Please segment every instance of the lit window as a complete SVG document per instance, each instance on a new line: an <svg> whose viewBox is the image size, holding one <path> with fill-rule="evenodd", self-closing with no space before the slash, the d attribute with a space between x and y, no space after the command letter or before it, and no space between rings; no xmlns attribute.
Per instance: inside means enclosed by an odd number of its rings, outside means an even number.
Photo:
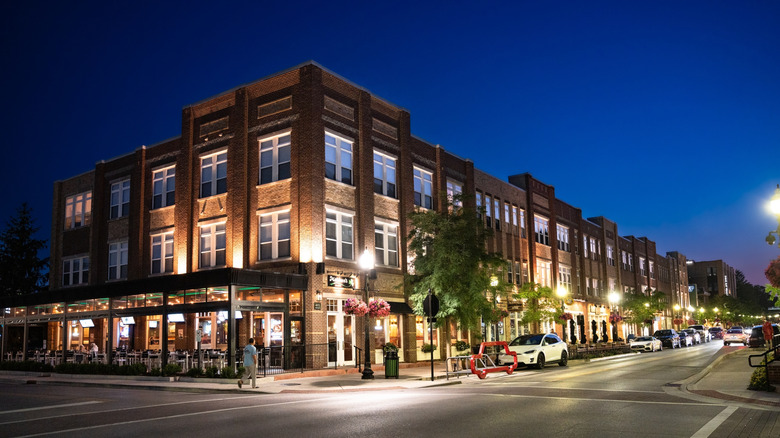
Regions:
<svg viewBox="0 0 780 438"><path fill-rule="evenodd" d="M499 231L501 230L500 219L500 202L498 198L494 198L493 201L494 207L494 211L495 229Z"/></svg>
<svg viewBox="0 0 780 438"><path fill-rule="evenodd" d="M200 227L200 251L199 268L205 268L221 266L226 266L226 226L224 222L217 224L205 225Z"/></svg>
<svg viewBox="0 0 780 438"><path fill-rule="evenodd" d="M646 275L645 264L645 258L643 257L639 257L639 261L638 261L640 273L640 275L644 276Z"/></svg>
<svg viewBox="0 0 780 438"><path fill-rule="evenodd" d="M65 218L65 229L72 229L89 225L91 221L91 202L92 194L91 191L67 197L66 199Z"/></svg>
<svg viewBox="0 0 780 438"><path fill-rule="evenodd" d="M260 260L267 260L290 257L290 210L260 215L260 229L259 256Z"/></svg>
<svg viewBox="0 0 780 438"><path fill-rule="evenodd" d="M353 260L353 215L336 211L326 211L326 255L330 257Z"/></svg>
<svg viewBox="0 0 780 438"><path fill-rule="evenodd" d="M482 201L482 193L478 192L476 192L476 199L477 215L480 220L482 217L483 202Z"/></svg>
<svg viewBox="0 0 780 438"><path fill-rule="evenodd" d="M173 271L173 246L174 234L173 231L155 235L152 236L151 274L172 273Z"/></svg>
<svg viewBox="0 0 780 438"><path fill-rule="evenodd" d="M653 261L649 261L649 275L651 279L654 279L655 277L654 267L654 263Z"/></svg>
<svg viewBox="0 0 780 438"><path fill-rule="evenodd" d="M127 216L129 214L130 194L130 180L128 179L117 182L111 184L110 205L110 219L113 219Z"/></svg>
<svg viewBox="0 0 780 438"><path fill-rule="evenodd" d="M375 222L375 259L377 264L396 267L398 266L398 248L397 225Z"/></svg>
<svg viewBox="0 0 780 438"><path fill-rule="evenodd" d="M325 134L325 174L326 178L338 181L347 184L352 184L352 141L346 139L327 132Z"/></svg>
<svg viewBox="0 0 780 438"><path fill-rule="evenodd" d="M291 178L290 156L291 158L291 136L290 131L270 137L259 139L260 147L260 172L259 183L263 184Z"/></svg>
<svg viewBox="0 0 780 438"><path fill-rule="evenodd" d="M557 245L559 250L570 252L569 233L569 228L563 225L557 224Z"/></svg>
<svg viewBox="0 0 780 438"><path fill-rule="evenodd" d="M62 286L68 286L86 284L88 283L89 273L89 257L76 257L76 258L63 259L63 269Z"/></svg>
<svg viewBox="0 0 780 438"><path fill-rule="evenodd" d="M569 292L571 292L571 268L567 266L559 265L559 270L558 285L563 287Z"/></svg>
<svg viewBox="0 0 780 438"><path fill-rule="evenodd" d="M543 286L550 287L552 286L551 281L551 263L537 259L536 264L536 277L537 283Z"/></svg>
<svg viewBox="0 0 780 438"><path fill-rule="evenodd" d="M504 220L507 225L507 229L510 224L511 224L510 215L510 204L505 202L504 207Z"/></svg>
<svg viewBox="0 0 780 438"><path fill-rule="evenodd" d="M123 241L109 244L108 275L108 280L127 279L128 249L128 241Z"/></svg>
<svg viewBox="0 0 780 438"><path fill-rule="evenodd" d="M174 205L175 199L175 167L173 166L167 168L154 171L153 174L153 192L152 209L155 209L164 207Z"/></svg>
<svg viewBox="0 0 780 438"><path fill-rule="evenodd" d="M462 184L448 180L447 183L447 196L450 203L455 207L461 207L463 202L459 199L454 199L462 194Z"/></svg>
<svg viewBox="0 0 780 438"><path fill-rule="evenodd" d="M414 204L427 209L433 209L432 192L432 174L415 166L413 172L414 200ZM375 157L375 170L376 168L376 155Z"/></svg>
<svg viewBox="0 0 780 438"><path fill-rule="evenodd" d="M587 236L583 234L583 246L582 244L583 250L583 254L585 258L589 257L588 242L588 238Z"/></svg>
<svg viewBox="0 0 780 438"><path fill-rule="evenodd" d="M374 157L374 192L394 198L396 197L396 159L387 155L375 151L373 155Z"/></svg>
<svg viewBox="0 0 780 438"><path fill-rule="evenodd" d="M224 151L201 157L201 186L200 197L203 198L224 193L227 191L227 152Z"/></svg>
<svg viewBox="0 0 780 438"><path fill-rule="evenodd" d="M589 239L590 245L590 252L594 259L598 258L597 257L598 252L596 244L596 239L592 238Z"/></svg>
<svg viewBox="0 0 780 438"><path fill-rule="evenodd" d="M614 247L610 245L607 245L607 256L608 264L611 266L615 266L614 251Z"/></svg>
<svg viewBox="0 0 780 438"><path fill-rule="evenodd" d="M547 219L543 217L539 216L534 216L535 234L535 239L537 243L543 244L549 246L549 223Z"/></svg>
<svg viewBox="0 0 780 438"><path fill-rule="evenodd" d="M526 229L525 214L524 210L520 209L519 212L519 224L521 232L521 237L525 238L526 236Z"/></svg>

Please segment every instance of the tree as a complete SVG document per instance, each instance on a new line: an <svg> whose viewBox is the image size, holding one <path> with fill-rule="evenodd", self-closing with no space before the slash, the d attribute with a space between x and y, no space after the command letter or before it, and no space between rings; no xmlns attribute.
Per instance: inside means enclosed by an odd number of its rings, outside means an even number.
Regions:
<svg viewBox="0 0 780 438"><path fill-rule="evenodd" d="M624 297L624 308L626 312L626 321L632 323L653 325L651 324L655 314L663 312L666 307L666 293L659 291L655 291L647 295L641 294L626 294Z"/></svg>
<svg viewBox="0 0 780 438"><path fill-rule="evenodd" d="M443 211L418 210L410 214L411 230L408 235L408 248L413 257L412 268L404 277L405 293L410 299L416 314L423 315L423 301L431 288L441 302L437 318L451 318L461 326L475 330L479 329L482 316L488 319L497 312L495 297L507 298L510 288L505 279L508 265L499 255L486 253L486 242L492 231L485 229L483 222L475 209L466 207L458 208L448 201ZM462 204L465 196L455 196L454 204Z"/></svg>
<svg viewBox="0 0 780 438"><path fill-rule="evenodd" d="M533 283L526 283L519 288L517 293L512 296L516 299L522 300L524 304L522 316L520 324L535 324L544 321L548 321L560 319L563 313L558 303L560 299L555 296L552 288Z"/></svg>
<svg viewBox="0 0 780 438"><path fill-rule="evenodd" d="M31 210L25 202L17 210L16 216L10 218L0 236L0 296L9 296L22 295L39 292L47 287L47 278L48 258L41 259L38 255L41 250L47 247L46 241L34 238L39 229L35 226Z"/></svg>

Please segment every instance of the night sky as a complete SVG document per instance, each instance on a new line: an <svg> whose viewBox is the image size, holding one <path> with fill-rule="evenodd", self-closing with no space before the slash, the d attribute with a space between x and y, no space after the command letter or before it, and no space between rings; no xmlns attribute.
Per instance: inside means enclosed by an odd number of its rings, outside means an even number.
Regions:
<svg viewBox="0 0 780 438"><path fill-rule="evenodd" d="M491 2L244 2L158 2L28 1L2 7L2 118L3 147L1 220L5 222L23 201L31 204L43 238L50 238L52 183L93 169L95 164L180 135L182 107L311 60L410 112L413 134L474 162L476 167L501 179L524 171L555 187L558 198L583 210L584 217L604 216L617 222L622 235L646 236L657 243L658 253L676 250L695 260L723 259L757 284L767 284L762 271L780 252L763 241L778 222L764 209L780 177L780 2L776 1L517 1L510 7Z"/></svg>

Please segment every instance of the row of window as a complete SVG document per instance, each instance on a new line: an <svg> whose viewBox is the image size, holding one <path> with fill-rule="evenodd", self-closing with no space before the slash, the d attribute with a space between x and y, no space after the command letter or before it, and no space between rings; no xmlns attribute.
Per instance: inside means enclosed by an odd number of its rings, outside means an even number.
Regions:
<svg viewBox="0 0 780 438"><path fill-rule="evenodd" d="M494 228L498 231L502 230L501 213L501 203L499 199L486 194L484 196L484 205L483 202L483 194L480 192L476 192L476 205L480 216L483 209L485 213L485 223L488 228ZM516 234L520 232L521 237L526 237L525 224L525 211L507 202L503 202L503 219L507 232L511 229Z"/></svg>

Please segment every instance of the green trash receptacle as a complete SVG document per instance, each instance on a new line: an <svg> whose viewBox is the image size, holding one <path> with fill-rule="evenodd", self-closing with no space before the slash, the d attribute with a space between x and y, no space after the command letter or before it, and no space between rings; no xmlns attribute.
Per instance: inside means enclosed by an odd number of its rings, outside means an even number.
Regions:
<svg viewBox="0 0 780 438"><path fill-rule="evenodd" d="M385 358L384 356L385 366L385 378L399 378L399 361L397 351L393 350L385 351Z"/></svg>

